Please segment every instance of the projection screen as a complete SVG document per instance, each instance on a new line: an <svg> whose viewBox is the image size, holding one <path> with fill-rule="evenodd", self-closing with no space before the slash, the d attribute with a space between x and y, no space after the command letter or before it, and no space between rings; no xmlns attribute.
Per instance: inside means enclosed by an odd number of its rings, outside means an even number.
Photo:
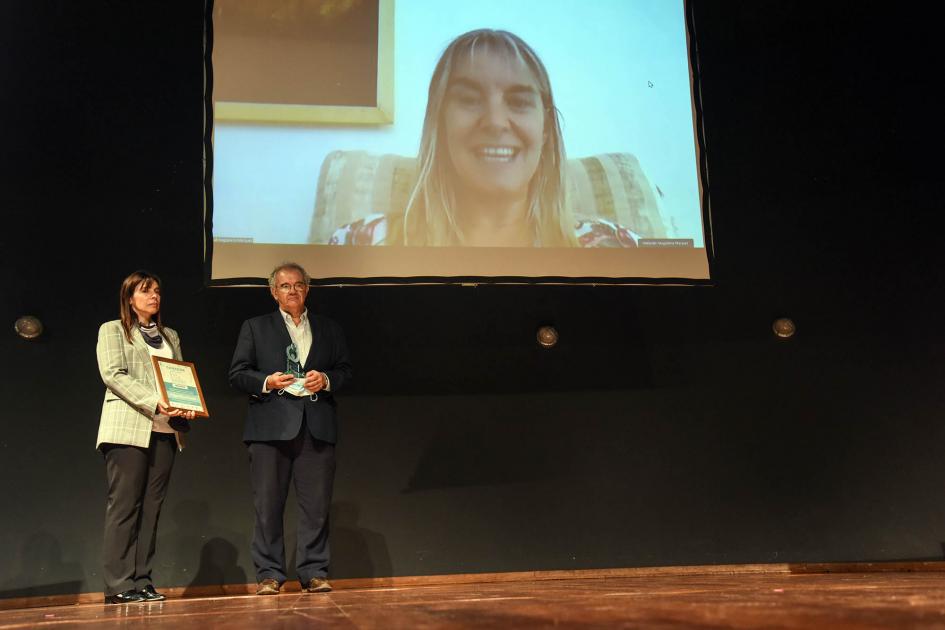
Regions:
<svg viewBox="0 0 945 630"><path fill-rule="evenodd" d="M263 278L274 265L290 260L303 264L317 282L509 281L708 281L711 247L698 102L699 98L684 0L483 0L449 3L432 0L215 0L208 9L208 103L212 103L212 190L208 184L206 221L209 280L220 285Z"/></svg>

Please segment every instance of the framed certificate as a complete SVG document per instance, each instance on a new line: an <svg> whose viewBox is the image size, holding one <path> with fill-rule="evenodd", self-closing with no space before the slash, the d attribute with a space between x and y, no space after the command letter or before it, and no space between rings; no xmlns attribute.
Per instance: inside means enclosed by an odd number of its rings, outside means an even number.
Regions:
<svg viewBox="0 0 945 630"><path fill-rule="evenodd" d="M175 410L194 411L197 417L209 417L202 389L199 382L194 364L156 356L151 356L161 392L170 409Z"/></svg>

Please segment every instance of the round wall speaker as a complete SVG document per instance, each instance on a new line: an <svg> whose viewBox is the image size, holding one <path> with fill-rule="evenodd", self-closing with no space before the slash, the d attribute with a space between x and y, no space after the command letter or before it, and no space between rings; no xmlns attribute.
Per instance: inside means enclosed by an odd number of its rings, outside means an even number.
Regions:
<svg viewBox="0 0 945 630"><path fill-rule="evenodd" d="M17 319L14 325L14 329L19 336L25 339L34 339L40 336L43 331L43 324L37 317L30 315L26 315Z"/></svg>
<svg viewBox="0 0 945 630"><path fill-rule="evenodd" d="M540 346L544 348L549 348L553 347L557 344L559 337L557 330L551 326L541 326L537 332L537 340Z"/></svg>
<svg viewBox="0 0 945 630"><path fill-rule="evenodd" d="M796 330L794 322L789 318L777 318L771 327L776 335L781 338L790 338L795 334Z"/></svg>

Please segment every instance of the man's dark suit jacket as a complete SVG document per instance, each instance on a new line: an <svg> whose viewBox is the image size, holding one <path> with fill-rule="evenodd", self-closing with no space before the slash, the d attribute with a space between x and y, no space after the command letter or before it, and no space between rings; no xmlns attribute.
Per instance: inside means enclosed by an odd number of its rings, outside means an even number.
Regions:
<svg viewBox="0 0 945 630"><path fill-rule="evenodd" d="M331 391L319 391L315 402L308 397L296 398L287 394L281 395L277 391L261 392L267 377L273 373L286 371L286 349L292 342L281 312L277 310L272 313L247 320L243 323L230 367L229 378L231 386L249 395L249 406L243 438L245 442L258 441L291 440L297 436L304 416L310 432L317 439L334 444L337 440L338 429L334 396L353 375L343 331L339 325L326 317L308 314L312 338L312 345L302 371L314 370L325 373L330 381Z"/></svg>

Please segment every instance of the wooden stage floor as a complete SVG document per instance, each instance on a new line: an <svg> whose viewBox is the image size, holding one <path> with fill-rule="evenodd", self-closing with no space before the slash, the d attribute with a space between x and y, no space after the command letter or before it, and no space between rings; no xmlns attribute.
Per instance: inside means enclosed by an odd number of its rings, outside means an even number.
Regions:
<svg viewBox="0 0 945 630"><path fill-rule="evenodd" d="M661 630L689 628L717 629L770 628L808 629L945 628L945 572L877 573L807 574L689 575L555 579L377 588L343 588L328 594L284 593L274 597L249 595L169 599L162 603L125 605L83 604L0 611L0 628L116 628L120 627L230 629L335 627L340 628L643 628Z"/></svg>

